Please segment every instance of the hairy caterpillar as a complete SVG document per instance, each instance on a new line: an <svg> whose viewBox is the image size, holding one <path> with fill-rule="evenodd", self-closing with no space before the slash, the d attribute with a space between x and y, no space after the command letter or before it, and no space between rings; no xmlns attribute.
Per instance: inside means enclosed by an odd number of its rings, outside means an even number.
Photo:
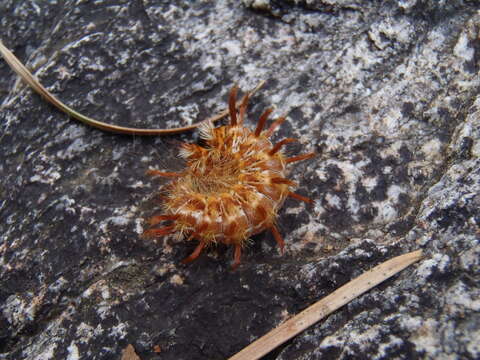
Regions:
<svg viewBox="0 0 480 360"><path fill-rule="evenodd" d="M290 163L314 157L314 152L288 158L281 151L282 146L296 140L292 138L286 138L274 145L270 139L274 131L286 118L282 117L275 120L268 129L264 130L265 123L273 109L269 108L261 114L254 132L243 125L250 94L245 95L237 113L236 102L238 89L235 85L230 92L229 103L230 124L215 128L211 122L206 122L199 127L200 135L205 143L205 147L194 144L182 144L179 155L186 160L186 168L180 172L168 172L157 170L149 170L147 174L165 177L173 179L164 188L165 194L162 215L153 216L148 221L151 227L144 235L158 237L173 233L179 233L189 240L197 239L199 243L193 253L182 261L186 263L195 260L206 246L216 243L221 243L235 246L233 266L235 269L240 263L242 248L251 236L270 229L282 253L284 248L284 241L275 224L278 212L288 196L309 203L310 199L292 192L291 188L297 184L286 178L286 166Z"/></svg>

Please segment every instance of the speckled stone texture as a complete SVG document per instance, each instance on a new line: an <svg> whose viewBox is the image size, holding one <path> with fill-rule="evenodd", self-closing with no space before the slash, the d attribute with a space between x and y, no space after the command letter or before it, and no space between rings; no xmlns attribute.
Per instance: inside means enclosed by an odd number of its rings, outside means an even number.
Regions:
<svg viewBox="0 0 480 360"><path fill-rule="evenodd" d="M476 1L438 0L244 0L192 1L128 0L0 1L1 38L35 74L48 89L77 110L110 123L141 127L173 127L198 121L224 109L228 91L235 82L246 90L267 79L267 86L251 100L249 122L253 125L265 106L275 105L275 117L288 112L288 119L274 138L296 137L301 143L288 145L288 152L317 151L317 158L292 166L291 177L301 184L297 191L316 200L312 206L289 199L280 213L279 224L288 252L281 257L271 234L258 234L244 253L242 265L234 273L230 269L232 249L221 246L209 250L188 267L178 263L197 246L172 237L152 241L141 237L145 218L157 212L159 190L164 181L144 176L148 168L179 170L182 162L176 157L179 141L198 142L197 132L154 138L114 135L92 129L64 116L19 82L5 63L0 60L0 176L0 359L120 359L123 348L132 343L141 359L225 359L297 312L383 260L421 247L427 258L364 295L270 354L264 359L478 359L480 355L480 230L480 75L480 4Z"/></svg>

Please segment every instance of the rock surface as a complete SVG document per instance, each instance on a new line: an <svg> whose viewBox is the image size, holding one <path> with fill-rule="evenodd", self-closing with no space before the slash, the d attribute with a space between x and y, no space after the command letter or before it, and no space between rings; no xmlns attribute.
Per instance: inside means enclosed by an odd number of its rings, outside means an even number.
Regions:
<svg viewBox="0 0 480 360"><path fill-rule="evenodd" d="M288 147L290 152L318 151L318 158L292 166L291 177L300 184L298 192L316 199L313 207L289 199L280 213L279 224L287 244L287 254L280 256L270 233L255 236L237 272L228 269L233 250L220 246L208 251L189 267L179 263L196 245L170 237L153 241L141 238L144 220L158 209L155 197L163 181L145 177L147 168L180 169L176 151L179 141L197 142L197 133L153 138L114 135L92 129L64 116L19 82L4 62L0 61L1 103L0 172L0 359L119 359L129 343L141 359L225 359L289 317L371 267L396 255L422 247L427 258L347 305L269 355L264 359L471 359L480 358L480 229L480 76L480 4L475 1L398 0L382 1L329 0L109 1L29 1L3 0L0 4L2 39L51 91L76 110L110 123L140 127L174 127L203 119L223 109L229 89L235 81L243 89L253 88L262 78L268 81L264 90L253 98L249 112L252 125L266 106L275 105L275 115L290 114L274 138L297 137L301 144Z"/></svg>

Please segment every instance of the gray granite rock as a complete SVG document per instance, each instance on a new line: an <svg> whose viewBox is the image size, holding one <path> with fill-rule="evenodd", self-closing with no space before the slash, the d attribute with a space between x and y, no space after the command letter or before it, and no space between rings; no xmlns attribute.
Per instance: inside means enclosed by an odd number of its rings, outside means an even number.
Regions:
<svg viewBox="0 0 480 360"><path fill-rule="evenodd" d="M19 82L4 62L0 60L1 102L0 174L0 359L119 359L126 344L133 344L141 359L225 359L290 316L380 262L413 249L423 248L427 259L362 296L270 354L264 359L474 359L480 357L479 223L480 185L480 98L479 94L480 4L476 1L393 0L387 1L323 0L115 1L1 1L0 6L2 39L52 92L77 110L110 123L141 127L170 127L188 124L223 110L229 89L235 81L244 90L266 79L266 88L252 99L249 121L253 125L264 108L274 104L276 116L288 112L288 119L274 138L297 137L301 144L290 146L289 152L318 151L318 158L291 167L291 177L300 184L298 192L316 199L313 207L289 199L280 213L279 225L287 243L287 253L281 257L270 234L258 234L244 253L242 266L233 273L229 267L233 250L222 246L209 250L187 268L178 263L196 246L171 237L152 241L140 237L145 227L143 219L156 212L158 191L163 182L145 177L147 168L180 169L176 153L179 141L197 142L196 133L154 138L114 135L92 129L64 116Z"/></svg>

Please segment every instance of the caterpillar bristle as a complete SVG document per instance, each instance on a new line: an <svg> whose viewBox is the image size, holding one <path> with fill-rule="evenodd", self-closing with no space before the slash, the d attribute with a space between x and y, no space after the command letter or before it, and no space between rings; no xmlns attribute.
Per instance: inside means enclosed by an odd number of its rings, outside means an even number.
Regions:
<svg viewBox="0 0 480 360"><path fill-rule="evenodd" d="M191 148L193 144L184 144L186 143L182 144L179 150L179 156L184 159L188 159L193 153L193 152L191 149Z"/></svg>
<svg viewBox="0 0 480 360"><path fill-rule="evenodd" d="M174 172L166 172L154 169L150 169L145 173L148 175L152 176L171 177L178 177L182 176L182 173Z"/></svg>
<svg viewBox="0 0 480 360"><path fill-rule="evenodd" d="M255 137L259 137L269 116L273 111L275 109L271 108L268 108L263 112L258 121L257 126L255 130Z"/></svg>
<svg viewBox="0 0 480 360"><path fill-rule="evenodd" d="M211 121L207 121L202 123L198 126L199 135L201 139L206 140L212 140L214 137L213 131L214 127L212 122Z"/></svg>
<svg viewBox="0 0 480 360"><path fill-rule="evenodd" d="M300 161L312 158L316 156L316 154L312 152L313 153L309 153L300 155L286 159L286 162L289 163Z"/></svg>
<svg viewBox="0 0 480 360"><path fill-rule="evenodd" d="M235 245L234 258L234 260L232 264L232 270L236 270L240 264L241 262L241 254L242 250L241 249L241 245L237 245L239 244Z"/></svg>
<svg viewBox="0 0 480 360"><path fill-rule="evenodd" d="M245 115L249 100L250 95L251 94L247 93L244 98L241 105L240 104L239 118L238 125L243 125Z"/></svg>
<svg viewBox="0 0 480 360"><path fill-rule="evenodd" d="M269 153L269 155L273 155L280 150L280 148L284 145L289 143L296 142L297 140L293 138L286 138L277 143L272 149Z"/></svg>
<svg viewBox="0 0 480 360"><path fill-rule="evenodd" d="M285 253L284 252L285 243L281 235L275 225L270 228L271 233L272 233L277 244L280 249L281 254Z"/></svg>
<svg viewBox="0 0 480 360"><path fill-rule="evenodd" d="M289 192L288 195L288 196L297 200L305 202L310 204L313 203L313 200L309 198L298 194L293 192Z"/></svg>
<svg viewBox="0 0 480 360"><path fill-rule="evenodd" d="M229 109L231 122L230 123L231 126L236 126L237 124L237 118L236 101L238 89L238 85L234 85L230 92L229 99Z"/></svg>
<svg viewBox="0 0 480 360"><path fill-rule="evenodd" d="M148 219L148 222L150 226L154 226L158 224L163 221L173 220L177 220L179 217L179 215L157 215L159 216L154 216Z"/></svg>
<svg viewBox="0 0 480 360"><path fill-rule="evenodd" d="M271 179L271 182L275 184L283 184L291 186L296 186L298 185L294 182L288 179L280 177L275 177Z"/></svg>
<svg viewBox="0 0 480 360"><path fill-rule="evenodd" d="M191 262L198 258L206 244L205 242L201 241L196 247L194 251L187 257L182 260L181 262L184 264L190 263ZM190 240L192 237L192 236L188 239Z"/></svg>
<svg viewBox="0 0 480 360"><path fill-rule="evenodd" d="M272 136L277 127L278 127L284 122L286 118L284 116L277 118L271 125L265 135L268 138Z"/></svg>
<svg viewBox="0 0 480 360"><path fill-rule="evenodd" d="M146 230L143 234L145 237L159 237L171 234L176 231L176 227L173 223L173 225L166 226L162 228L156 229L150 229Z"/></svg>

